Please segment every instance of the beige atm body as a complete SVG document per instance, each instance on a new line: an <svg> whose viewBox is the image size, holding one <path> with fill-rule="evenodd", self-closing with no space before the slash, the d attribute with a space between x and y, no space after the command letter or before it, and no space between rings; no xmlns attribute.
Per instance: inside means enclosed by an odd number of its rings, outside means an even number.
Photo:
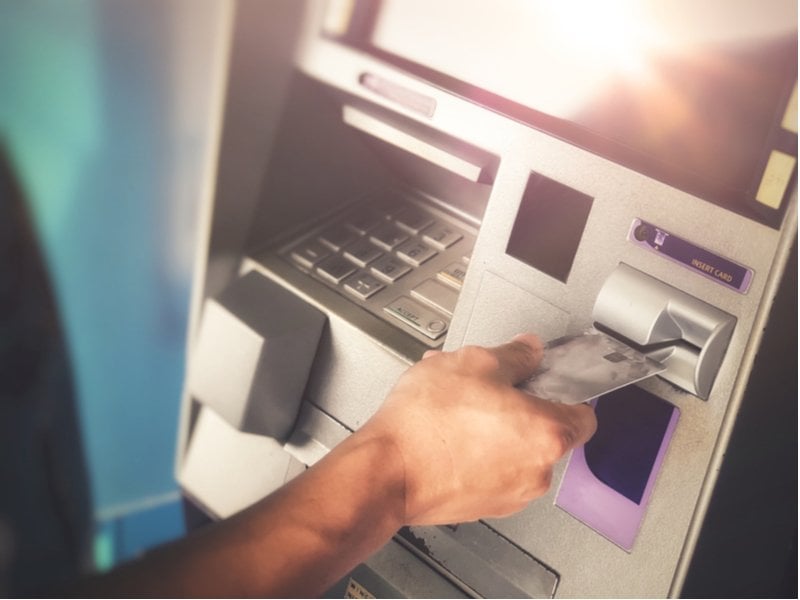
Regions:
<svg viewBox="0 0 800 600"><path fill-rule="evenodd" d="M711 88L720 111L682 105L684 121L666 122L663 93L637 96L627 87L623 101L659 105L655 124L613 97L555 115L557 100L541 97L544 108L527 105L523 90L503 84L502 77L531 78L552 86L553 74L538 74L498 32L524 36L535 30L513 16L514 3L468 7L446 2L418 18L441 32L440 53L408 39L409 10L421 10L424 3L304 2L240 2L231 6L231 44L215 193L209 201L195 284L176 474L186 495L214 518L224 518L263 497L312 464L370 417L400 374L428 349L498 344L525 330L550 340L596 328L643 351L668 368L660 375L639 383L617 400L599 398L596 411L610 433L557 466L550 493L512 517L449 528L415 528L405 530L344 582L379 596L661 597L681 594L698 553L698 544L743 405L796 235L796 11L764 18L742 55L776 57L761 127L709 140L727 129L714 121L738 87ZM471 34L463 13L491 8L507 23L497 27L480 12L471 20L487 24L482 45L497 44L495 55L514 67L484 70L485 81L463 71L447 24ZM646 467L628 477L624 457L633 432L613 427L648 402L655 408L641 422L652 430ZM632 150L637 136L674 137L672 149L659 156L651 138ZM725 30L707 40L712 49L742 48L724 36L746 35ZM743 142L749 149L704 161L701 154ZM786 354L796 356L796 331L786 331ZM739 2L744 16L763 3ZM610 122L623 138L614 139L601 127ZM545 35L541 52L557 40ZM737 165L729 176L724 161Z"/></svg>

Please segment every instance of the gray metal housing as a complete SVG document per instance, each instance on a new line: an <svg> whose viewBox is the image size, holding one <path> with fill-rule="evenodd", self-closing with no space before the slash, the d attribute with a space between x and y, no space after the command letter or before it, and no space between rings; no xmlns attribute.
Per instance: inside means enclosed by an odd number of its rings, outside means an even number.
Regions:
<svg viewBox="0 0 800 600"><path fill-rule="evenodd" d="M487 522L492 530L558 575L555 597L659 597L680 595L741 405L796 232L796 183L781 227L775 230L477 105L319 34L325 3L239 1L232 16L230 58L215 188L204 208L204 236L198 254L188 348L188 365L194 360L202 307L249 271L257 271L328 317L305 388L302 413L287 443L239 432L196 400L187 388L183 401L176 474L184 492L216 519L225 517L263 497L316 460L370 417L400 374L423 354L424 345L291 267L272 250L367 193L390 186L408 188L479 229L444 348L502 343L525 329L549 339L584 330L594 323L593 308L607 281L622 263L735 321L710 387L699 396L658 377L640 386L680 408L681 417L632 552L627 553L553 505L564 463L556 469L552 491L516 516ZM531 171L591 196L594 202L567 281L557 280L506 254L506 247ZM749 268L756 273L747 294L736 293L628 242L628 229L636 218L655 223ZM435 102L436 111L429 117L405 108L359 84L363 72L381 77ZM346 122L346 106L408 136L380 137ZM391 572L396 547L379 556L382 573ZM411 150L406 139L421 141Z"/></svg>

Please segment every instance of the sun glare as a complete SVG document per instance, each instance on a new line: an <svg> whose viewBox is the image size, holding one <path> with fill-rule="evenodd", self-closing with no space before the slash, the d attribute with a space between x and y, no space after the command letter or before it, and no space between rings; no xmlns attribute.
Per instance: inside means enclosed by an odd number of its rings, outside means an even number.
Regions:
<svg viewBox="0 0 800 600"><path fill-rule="evenodd" d="M608 0L601 2L590 0L560 0L559 2L547 3L553 28L560 33L561 47L560 51L581 57L586 67L593 70L592 78L623 75L633 78L646 76L648 72L648 59L651 52L658 43L658 31L643 8L648 4L633 0Z"/></svg>

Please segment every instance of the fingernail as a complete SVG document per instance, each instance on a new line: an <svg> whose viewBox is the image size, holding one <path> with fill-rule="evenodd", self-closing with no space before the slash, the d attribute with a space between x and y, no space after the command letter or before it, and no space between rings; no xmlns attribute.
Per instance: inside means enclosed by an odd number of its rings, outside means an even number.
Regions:
<svg viewBox="0 0 800 600"><path fill-rule="evenodd" d="M522 334L515 335L512 339L512 341L517 342L521 342L525 344L534 348L542 348L542 343L540 339L537 335L530 333L520 333Z"/></svg>

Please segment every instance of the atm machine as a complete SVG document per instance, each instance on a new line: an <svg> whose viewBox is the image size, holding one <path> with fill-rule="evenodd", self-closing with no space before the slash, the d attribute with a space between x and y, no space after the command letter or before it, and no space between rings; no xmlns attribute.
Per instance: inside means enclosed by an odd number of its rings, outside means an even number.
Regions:
<svg viewBox="0 0 800 600"><path fill-rule="evenodd" d="M557 466L550 493L512 517L438 527L408 527L329 592L338 597L626 597L779 595L796 584L797 470L796 454L797 12L792 1L501 2L396 0L344 0L266 3L241 0L232 7L225 101L214 190L206 206L195 280L176 473L185 496L213 518L225 518L268 494L312 464L371 417L400 374L431 348L454 349L466 344L495 345L527 330L547 341L595 328L635 348L666 367L660 375L595 399L598 434Z"/></svg>

